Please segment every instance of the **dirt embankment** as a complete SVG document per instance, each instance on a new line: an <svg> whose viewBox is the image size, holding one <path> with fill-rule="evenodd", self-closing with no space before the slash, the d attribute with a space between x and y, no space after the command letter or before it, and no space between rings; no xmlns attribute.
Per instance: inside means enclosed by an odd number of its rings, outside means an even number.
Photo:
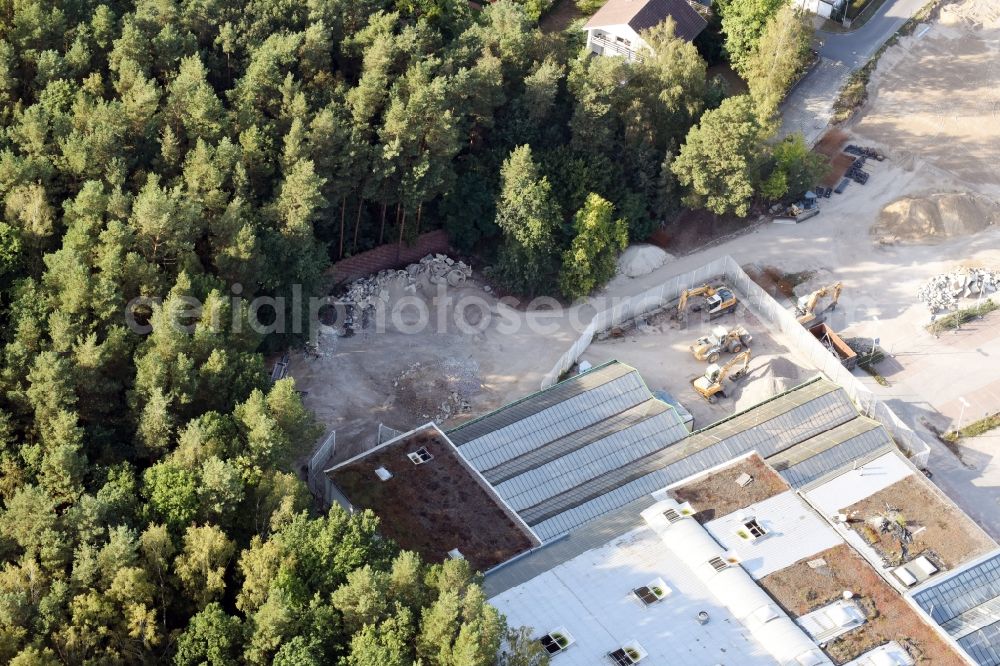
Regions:
<svg viewBox="0 0 1000 666"><path fill-rule="evenodd" d="M873 239L881 243L928 243L978 233L1000 223L1000 205L984 196L969 194L937 194L924 197L914 198L908 197L895 201L884 208L872 230Z"/></svg>

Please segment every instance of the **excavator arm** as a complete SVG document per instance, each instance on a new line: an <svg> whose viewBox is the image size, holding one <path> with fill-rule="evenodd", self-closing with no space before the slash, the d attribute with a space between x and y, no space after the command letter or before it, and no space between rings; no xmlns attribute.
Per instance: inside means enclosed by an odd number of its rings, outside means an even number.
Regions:
<svg viewBox="0 0 1000 666"><path fill-rule="evenodd" d="M693 296L706 295L710 296L715 294L715 290L707 284L701 286L696 288L686 290L681 293L677 309L679 313L685 313L689 298Z"/></svg>
<svg viewBox="0 0 1000 666"><path fill-rule="evenodd" d="M715 383L720 384L730 375L734 367L742 363L742 367L733 374L732 378L735 380L742 376L747 372L751 358L751 353L749 349L735 356L721 368Z"/></svg>
<svg viewBox="0 0 1000 666"><path fill-rule="evenodd" d="M842 282L823 287L811 293L806 300L805 305L799 305L797 314L799 323L804 325L815 319L815 310L820 298L832 293L832 297L831 304L827 307L831 309L837 305L842 289Z"/></svg>

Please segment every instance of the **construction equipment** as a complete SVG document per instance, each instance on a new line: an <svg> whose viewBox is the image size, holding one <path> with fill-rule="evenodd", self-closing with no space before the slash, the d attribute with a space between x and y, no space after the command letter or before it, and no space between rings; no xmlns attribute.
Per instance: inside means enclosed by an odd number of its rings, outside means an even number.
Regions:
<svg viewBox="0 0 1000 666"><path fill-rule="evenodd" d="M739 353L744 349L749 347L752 337L742 325L737 325L728 330L723 326L714 326L709 334L698 338L689 348L697 360L716 363L724 351L733 354Z"/></svg>
<svg viewBox="0 0 1000 666"><path fill-rule="evenodd" d="M717 396L726 397L723 385L724 380L728 377L731 381L735 381L746 375L751 357L751 352L747 350L735 356L731 360L721 367L714 363L708 366L704 375L693 380L692 385L697 392L710 403L715 404ZM742 367L734 373L730 371L742 362Z"/></svg>
<svg viewBox="0 0 1000 666"><path fill-rule="evenodd" d="M827 296L831 296L831 301L824 310L825 311L834 309L838 303L842 288L842 283L838 282L833 284L816 290L810 294L799 299L796 308L796 314L798 322L803 325L807 325L814 322L817 318L815 311L820 298Z"/></svg>
<svg viewBox="0 0 1000 666"><path fill-rule="evenodd" d="M676 313L676 319L682 321L686 319L688 301L690 297L705 295L705 303L696 305L692 309L696 311L707 310L710 319L735 311L738 301L733 291L724 285L714 287L704 284L699 287L686 290L681 293Z"/></svg>

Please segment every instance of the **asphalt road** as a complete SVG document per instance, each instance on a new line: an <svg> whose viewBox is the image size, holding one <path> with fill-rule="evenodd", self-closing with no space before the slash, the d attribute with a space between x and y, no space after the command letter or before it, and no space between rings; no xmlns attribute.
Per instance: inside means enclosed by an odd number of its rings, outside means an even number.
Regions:
<svg viewBox="0 0 1000 666"><path fill-rule="evenodd" d="M887 0L861 28L847 33L816 32L816 38L820 61L787 96L781 107L783 120L780 136L800 132L810 146L823 136L831 117L833 104L851 73L862 66L906 21L922 7L926 0Z"/></svg>
<svg viewBox="0 0 1000 666"><path fill-rule="evenodd" d="M854 69L864 64L884 42L925 4L926 0L886 0L873 16L861 27L856 30L845 33L834 33L818 31L816 35L821 44L819 51L824 58L844 63Z"/></svg>

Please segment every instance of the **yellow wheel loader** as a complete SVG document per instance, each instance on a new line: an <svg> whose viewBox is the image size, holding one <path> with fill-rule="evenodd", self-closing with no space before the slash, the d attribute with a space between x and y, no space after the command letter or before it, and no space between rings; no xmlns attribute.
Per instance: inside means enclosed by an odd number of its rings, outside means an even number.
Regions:
<svg viewBox="0 0 1000 666"><path fill-rule="evenodd" d="M728 330L723 326L715 326L708 335L700 337L689 348L692 353L697 360L712 363L716 363L723 353L737 354L744 350L749 348L752 338L748 331L741 325L737 325Z"/></svg>
<svg viewBox="0 0 1000 666"><path fill-rule="evenodd" d="M723 385L724 380L728 377L731 381L735 381L746 375L751 357L751 352L747 350L735 356L731 360L721 367L714 363L708 366L704 375L693 380L692 385L695 390L710 403L714 404L720 396L725 399L726 395ZM740 364L743 366L733 373L733 368Z"/></svg>

